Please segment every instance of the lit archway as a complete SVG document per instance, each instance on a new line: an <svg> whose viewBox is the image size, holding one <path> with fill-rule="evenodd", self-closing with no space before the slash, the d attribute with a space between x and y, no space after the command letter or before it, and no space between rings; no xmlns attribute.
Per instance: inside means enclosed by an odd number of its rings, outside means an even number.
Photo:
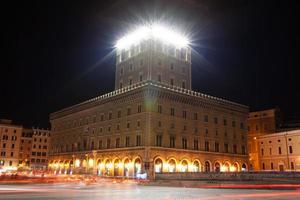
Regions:
<svg viewBox="0 0 300 200"><path fill-rule="evenodd" d="M221 171L221 167L219 162L215 162L214 169L215 172L220 172Z"/></svg>
<svg viewBox="0 0 300 200"><path fill-rule="evenodd" d="M184 159L181 163L180 167L180 171L183 172L187 172L188 170L188 162L185 160Z"/></svg>
<svg viewBox="0 0 300 200"><path fill-rule="evenodd" d="M112 162L110 160L106 160L105 165L105 169L104 173L106 176L110 176L111 174L111 170L113 166Z"/></svg>
<svg viewBox="0 0 300 200"><path fill-rule="evenodd" d="M172 172L170 173L175 172L176 172L176 161L173 159L172 159L168 161L168 172Z"/></svg>
<svg viewBox="0 0 300 200"><path fill-rule="evenodd" d="M134 173L135 177L137 174L141 174L142 170L141 166L142 168L142 163L140 158L136 158L134 162Z"/></svg>
<svg viewBox="0 0 300 200"><path fill-rule="evenodd" d="M127 157L124 162L124 175L125 177L129 177L130 169L132 165L129 159Z"/></svg>
<svg viewBox="0 0 300 200"><path fill-rule="evenodd" d="M242 165L242 170L243 172L247 171L247 166L244 162Z"/></svg>
<svg viewBox="0 0 300 200"><path fill-rule="evenodd" d="M97 165L97 173L98 175L102 175L102 172L104 167L102 161L99 159L98 158Z"/></svg>
<svg viewBox="0 0 300 200"><path fill-rule="evenodd" d="M163 163L161 159L159 158L158 157L155 161L155 167L154 165L155 169L155 173L162 173L163 167Z"/></svg>
<svg viewBox="0 0 300 200"><path fill-rule="evenodd" d="M230 171L233 172L238 172L239 170L239 165L236 161L231 167Z"/></svg>
<svg viewBox="0 0 300 200"><path fill-rule="evenodd" d="M193 163L192 168L192 172L200 172L200 162L197 160L196 159Z"/></svg>
<svg viewBox="0 0 300 200"><path fill-rule="evenodd" d="M205 161L205 172L210 172L210 165L209 161Z"/></svg>
<svg viewBox="0 0 300 200"><path fill-rule="evenodd" d="M221 171L224 172L229 172L230 170L230 163L229 162L225 162L223 166L222 167Z"/></svg>
<svg viewBox="0 0 300 200"><path fill-rule="evenodd" d="M114 176L118 176L122 175L120 173L121 168L122 170L122 164L120 160L118 159L117 158L114 162Z"/></svg>

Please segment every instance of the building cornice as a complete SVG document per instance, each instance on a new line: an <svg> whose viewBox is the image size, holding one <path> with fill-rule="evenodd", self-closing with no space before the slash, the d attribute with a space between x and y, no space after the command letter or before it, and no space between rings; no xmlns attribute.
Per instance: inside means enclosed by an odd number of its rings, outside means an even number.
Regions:
<svg viewBox="0 0 300 200"><path fill-rule="evenodd" d="M75 105L71 106L50 114L50 120L51 120L66 116L70 114L94 107L95 106L99 105L112 100L117 97L120 97L127 94L130 95L136 92L140 92L142 88L150 87L155 89L155 88L165 92L171 92L174 94L182 95L182 97L186 97L197 98L195 99L207 103L209 103L216 106L227 107L235 108L236 111L244 112L248 112L249 107L241 104L226 100L221 98L215 97L195 91L182 88L148 80L142 82L113 91L100 96L96 97Z"/></svg>

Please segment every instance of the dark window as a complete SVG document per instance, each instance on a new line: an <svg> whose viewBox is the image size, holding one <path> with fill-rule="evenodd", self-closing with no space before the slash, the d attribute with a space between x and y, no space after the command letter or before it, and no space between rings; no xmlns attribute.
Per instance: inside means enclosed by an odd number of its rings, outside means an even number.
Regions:
<svg viewBox="0 0 300 200"><path fill-rule="evenodd" d="M156 138L156 146L157 146L161 147L162 145L162 135L157 135Z"/></svg>
<svg viewBox="0 0 300 200"><path fill-rule="evenodd" d="M182 147L183 149L187 149L187 139L186 138L182 138Z"/></svg>
<svg viewBox="0 0 300 200"><path fill-rule="evenodd" d="M170 136L170 148L175 148L175 137L174 136Z"/></svg>
<svg viewBox="0 0 300 200"><path fill-rule="evenodd" d="M224 126L228 125L227 124L227 120L225 118L223 121Z"/></svg>
<svg viewBox="0 0 300 200"><path fill-rule="evenodd" d="M293 150L292 146L289 146L289 153L292 154L293 152Z"/></svg>
<svg viewBox="0 0 300 200"><path fill-rule="evenodd" d="M120 146L120 138L117 138L116 141L116 148L119 148Z"/></svg>
<svg viewBox="0 0 300 200"><path fill-rule="evenodd" d="M246 150L245 146L242 146L242 154L245 155L246 155Z"/></svg>
<svg viewBox="0 0 300 200"><path fill-rule="evenodd" d="M271 170L275 169L274 168L272 161L271 164Z"/></svg>
<svg viewBox="0 0 300 200"><path fill-rule="evenodd" d="M112 118L112 113L110 111L109 116L109 120L113 119Z"/></svg>
<svg viewBox="0 0 300 200"><path fill-rule="evenodd" d="M264 154L264 149L262 147L261 152L262 157Z"/></svg>
<svg viewBox="0 0 300 200"><path fill-rule="evenodd" d="M225 143L224 146L224 153L228 153L229 152L229 148L227 147L229 147L227 143Z"/></svg>
<svg viewBox="0 0 300 200"><path fill-rule="evenodd" d="M107 149L111 148L110 147L110 139L107 139Z"/></svg>
<svg viewBox="0 0 300 200"><path fill-rule="evenodd" d="M194 148L195 150L199 150L199 144L198 140L194 140Z"/></svg>
<svg viewBox="0 0 300 200"><path fill-rule="evenodd" d="M121 110L119 110L117 115L119 119L121 116Z"/></svg>
<svg viewBox="0 0 300 200"><path fill-rule="evenodd" d="M141 135L137 135L136 138L136 146L141 146Z"/></svg>
<svg viewBox="0 0 300 200"><path fill-rule="evenodd" d="M233 153L236 154L237 154L237 145L233 145Z"/></svg>
<svg viewBox="0 0 300 200"><path fill-rule="evenodd" d="M207 141L205 141L205 151L209 151L209 142Z"/></svg>
<svg viewBox="0 0 300 200"><path fill-rule="evenodd" d="M294 162L291 162L291 170L294 170Z"/></svg>
<svg viewBox="0 0 300 200"><path fill-rule="evenodd" d="M173 87L174 83L174 79L170 79L170 85L172 85Z"/></svg>
<svg viewBox="0 0 300 200"><path fill-rule="evenodd" d="M142 109L142 106L140 105L138 105L138 113L141 113Z"/></svg>
<svg viewBox="0 0 300 200"><path fill-rule="evenodd" d="M98 148L101 149L103 148L102 144L102 140L100 140L98 146L99 144Z"/></svg>
<svg viewBox="0 0 300 200"><path fill-rule="evenodd" d="M215 142L215 152L219 152L219 143L217 142Z"/></svg>
<svg viewBox="0 0 300 200"><path fill-rule="evenodd" d="M282 154L281 147L278 147L278 153L281 154Z"/></svg>
<svg viewBox="0 0 300 200"><path fill-rule="evenodd" d="M125 142L125 146L128 147L130 146L130 138L131 137L127 136Z"/></svg>

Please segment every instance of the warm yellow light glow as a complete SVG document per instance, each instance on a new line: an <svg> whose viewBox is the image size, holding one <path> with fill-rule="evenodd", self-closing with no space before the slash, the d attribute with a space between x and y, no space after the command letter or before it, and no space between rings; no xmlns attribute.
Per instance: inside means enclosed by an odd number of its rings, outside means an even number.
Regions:
<svg viewBox="0 0 300 200"><path fill-rule="evenodd" d="M234 166L230 166L230 170L231 172L235 172L237 168Z"/></svg>
<svg viewBox="0 0 300 200"><path fill-rule="evenodd" d="M79 167L80 165L80 160L78 158L75 162L75 167Z"/></svg>
<svg viewBox="0 0 300 200"><path fill-rule="evenodd" d="M118 168L122 168L123 167L123 163L120 162L117 164Z"/></svg>
<svg viewBox="0 0 300 200"><path fill-rule="evenodd" d="M143 40L146 40L150 38L157 39L163 42L172 44L173 45L178 48L185 47L189 44L188 39L183 36L177 33L173 30L164 26L156 24L157 25L148 26L144 26L139 28L130 34L127 35L117 41L116 46L119 49L128 49L131 45L136 45Z"/></svg>
<svg viewBox="0 0 300 200"><path fill-rule="evenodd" d="M93 159L89 159L89 167L93 167L94 161Z"/></svg>
<svg viewBox="0 0 300 200"><path fill-rule="evenodd" d="M106 166L102 163L101 163L98 165L100 169L102 169Z"/></svg>
<svg viewBox="0 0 300 200"><path fill-rule="evenodd" d="M109 169L113 168L113 164L111 163L106 163L105 166L108 170Z"/></svg>

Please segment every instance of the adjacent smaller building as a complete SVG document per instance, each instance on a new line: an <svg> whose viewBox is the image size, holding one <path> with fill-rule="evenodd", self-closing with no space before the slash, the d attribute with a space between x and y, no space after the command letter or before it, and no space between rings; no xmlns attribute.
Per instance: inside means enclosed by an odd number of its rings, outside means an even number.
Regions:
<svg viewBox="0 0 300 200"><path fill-rule="evenodd" d="M0 170L6 168L4 169L12 170L16 170L19 164L19 160L20 140L23 129L22 126L17 125L13 125L11 120L0 120Z"/></svg>
<svg viewBox="0 0 300 200"><path fill-rule="evenodd" d="M300 171L300 128L299 130L295 130L280 132L272 134L267 134L259 137L258 140L260 155L259 154L260 159L259 164L261 170L280 171Z"/></svg>
<svg viewBox="0 0 300 200"><path fill-rule="evenodd" d="M14 125L11 120L0 120L0 171L5 170L15 170L19 168L26 169L44 170L47 169L48 161L48 152L50 144L50 130L47 130L35 128L25 128L19 125Z"/></svg>

